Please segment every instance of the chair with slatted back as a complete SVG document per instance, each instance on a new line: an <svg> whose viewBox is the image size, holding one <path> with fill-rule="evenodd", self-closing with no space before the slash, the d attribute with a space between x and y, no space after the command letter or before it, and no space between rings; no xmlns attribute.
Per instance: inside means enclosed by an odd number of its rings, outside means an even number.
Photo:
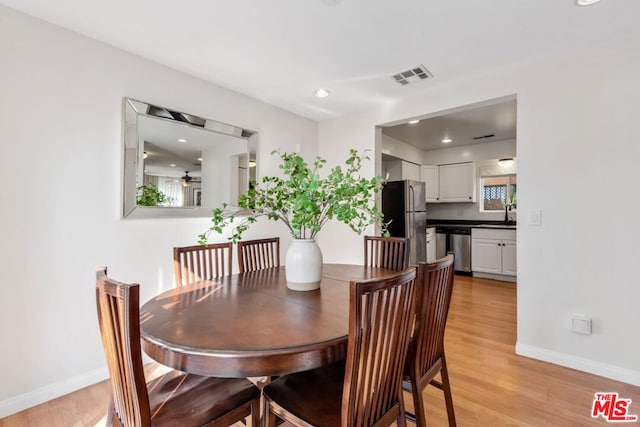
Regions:
<svg viewBox="0 0 640 427"><path fill-rule="evenodd" d="M391 276L350 283L350 299L349 330L346 360L313 370L285 375L263 387L264 406L263 419L268 427L274 424L276 416L296 426L387 426L397 422L397 426L405 426L405 416L402 398L402 373L415 313L415 285L416 271L414 266Z"/></svg>
<svg viewBox="0 0 640 427"><path fill-rule="evenodd" d="M108 278L105 266L97 269L96 294L100 330L109 370L111 387L111 399L107 416L107 425L128 427L169 426L199 426L203 425L228 426L249 417L253 427L258 426L260 411L260 392L250 381L243 379L201 377L174 370L145 384L140 338L139 285L121 283Z"/></svg>
<svg viewBox="0 0 640 427"><path fill-rule="evenodd" d="M365 252L365 266L378 267L391 269L396 271L400 271L406 269L408 265L409 253L408 239L397 237L364 236Z"/></svg>
<svg viewBox="0 0 640 427"><path fill-rule="evenodd" d="M238 252L238 256L239 272L241 273L265 269L268 268L280 267L280 252L279 245L280 241L279 237L244 241L237 242Z"/></svg>
<svg viewBox="0 0 640 427"><path fill-rule="evenodd" d="M174 265L174 274L176 287L204 280L210 280L232 274L232 242L224 243L209 244L206 246L200 245L184 247L174 247L173 253Z"/></svg>
<svg viewBox="0 0 640 427"><path fill-rule="evenodd" d="M454 275L454 256L450 254L432 263L420 263L418 267L418 283L416 297L417 304L416 311L416 321L407 359L403 388L412 394L416 414L414 420L412 414L407 414L408 418L416 422L417 426L422 427L427 426L423 395L424 389L429 385L433 385L442 390L444 394L449 424L450 427L455 427L456 423L444 347L444 333L452 294ZM439 373L441 377L441 382L434 379Z"/></svg>

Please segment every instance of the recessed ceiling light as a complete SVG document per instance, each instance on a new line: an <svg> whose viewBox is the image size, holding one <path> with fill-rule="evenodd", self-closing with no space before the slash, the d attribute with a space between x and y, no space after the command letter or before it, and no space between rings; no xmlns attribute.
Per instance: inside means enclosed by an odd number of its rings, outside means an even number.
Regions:
<svg viewBox="0 0 640 427"><path fill-rule="evenodd" d="M253 160L249 160L249 162L248 163L250 168L252 168L256 166L256 162Z"/></svg>
<svg viewBox="0 0 640 427"><path fill-rule="evenodd" d="M407 123L409 124L416 124L420 122L420 120L412 120Z"/></svg>
<svg viewBox="0 0 640 427"><path fill-rule="evenodd" d="M183 138L181 138L176 141L183 143L188 142L188 140Z"/></svg>
<svg viewBox="0 0 640 427"><path fill-rule="evenodd" d="M174 164L170 164L170 167L174 167L177 165Z"/></svg>
<svg viewBox="0 0 640 427"><path fill-rule="evenodd" d="M313 95L319 98L329 97L330 93L328 90L321 88L313 92Z"/></svg>
<svg viewBox="0 0 640 427"><path fill-rule="evenodd" d="M453 140L448 137L445 137L441 142L445 144L451 143L452 141Z"/></svg>
<svg viewBox="0 0 640 427"><path fill-rule="evenodd" d="M197 160L201 162L202 160L202 158L198 158Z"/></svg>
<svg viewBox="0 0 640 427"><path fill-rule="evenodd" d="M576 0L576 4L580 6L586 6L591 5L596 3L601 0Z"/></svg>
<svg viewBox="0 0 640 427"><path fill-rule="evenodd" d="M149 154L145 151L144 153L143 151L143 159L147 159L148 155Z"/></svg>

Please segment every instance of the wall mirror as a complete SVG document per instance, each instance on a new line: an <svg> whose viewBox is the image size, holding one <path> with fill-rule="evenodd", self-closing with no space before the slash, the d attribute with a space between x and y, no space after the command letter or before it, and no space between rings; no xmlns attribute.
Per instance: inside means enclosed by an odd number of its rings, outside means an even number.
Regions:
<svg viewBox="0 0 640 427"><path fill-rule="evenodd" d="M220 206L223 202L235 204L241 194L245 193L251 182L255 182L256 170L255 156L257 143L257 133L236 126L124 97L123 104L124 175L123 204L123 217L160 217L209 216L213 208Z"/></svg>

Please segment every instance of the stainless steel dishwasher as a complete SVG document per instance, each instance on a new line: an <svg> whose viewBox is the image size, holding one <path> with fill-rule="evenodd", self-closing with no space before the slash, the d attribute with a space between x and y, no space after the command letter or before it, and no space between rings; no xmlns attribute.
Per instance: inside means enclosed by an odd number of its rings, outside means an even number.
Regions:
<svg viewBox="0 0 640 427"><path fill-rule="evenodd" d="M454 270L458 272L471 273L471 227L438 227L436 231L437 255L439 259L447 253L452 252L455 258L454 263Z"/></svg>

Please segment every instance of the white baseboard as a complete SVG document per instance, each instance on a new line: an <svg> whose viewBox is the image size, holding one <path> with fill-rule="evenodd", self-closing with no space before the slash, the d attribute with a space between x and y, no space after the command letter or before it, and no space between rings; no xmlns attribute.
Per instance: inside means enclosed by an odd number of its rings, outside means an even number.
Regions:
<svg viewBox="0 0 640 427"><path fill-rule="evenodd" d="M517 282L517 276L504 275L488 273L480 272L475 272L475 271L472 273L474 278L475 277L491 279L502 281L511 282Z"/></svg>
<svg viewBox="0 0 640 427"><path fill-rule="evenodd" d="M579 357L528 345L516 343L516 354L578 370L600 376L631 384L635 386L640 386L640 372Z"/></svg>
<svg viewBox="0 0 640 427"><path fill-rule="evenodd" d="M96 383L108 378L108 372L106 366L101 368L54 383L46 386L5 400L0 402L0 418L6 417L15 413L69 393Z"/></svg>

